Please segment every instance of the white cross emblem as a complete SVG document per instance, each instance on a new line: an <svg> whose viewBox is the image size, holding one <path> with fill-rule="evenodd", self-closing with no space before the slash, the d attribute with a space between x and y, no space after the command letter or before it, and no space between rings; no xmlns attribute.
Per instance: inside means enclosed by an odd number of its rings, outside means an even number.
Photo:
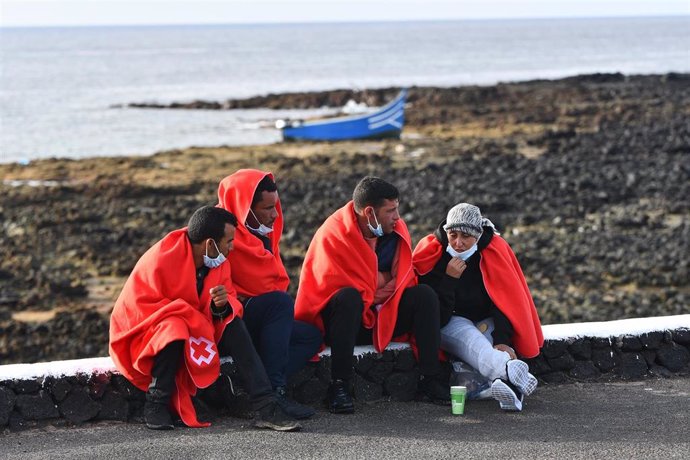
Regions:
<svg viewBox="0 0 690 460"><path fill-rule="evenodd" d="M190 337L190 359L199 366L203 364L209 364L216 355L213 342L203 337L196 338L194 337Z"/></svg>

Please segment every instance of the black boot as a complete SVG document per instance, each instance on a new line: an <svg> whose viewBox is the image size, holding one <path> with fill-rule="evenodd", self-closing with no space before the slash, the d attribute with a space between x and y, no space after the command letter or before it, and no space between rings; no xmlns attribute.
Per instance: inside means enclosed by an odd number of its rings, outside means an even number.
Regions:
<svg viewBox="0 0 690 460"><path fill-rule="evenodd" d="M171 430L175 427L168 407L170 399L170 394L152 387L154 384L153 382L146 394L146 400L144 408L144 415L147 428L155 430Z"/></svg>
<svg viewBox="0 0 690 460"><path fill-rule="evenodd" d="M331 413L338 414L350 414L355 412L354 403L349 388L349 382L341 379L337 379L332 381L328 389L328 408Z"/></svg>
<svg viewBox="0 0 690 460"><path fill-rule="evenodd" d="M418 383L418 390L422 397L422 399L425 399L435 404L444 405L450 405L450 388L448 384L444 384L438 377L422 375Z"/></svg>
<svg viewBox="0 0 690 460"><path fill-rule="evenodd" d="M276 399L277 403L288 416L298 420L307 419L315 414L315 410L312 408L301 404L289 398L288 398L285 387L277 387L275 391Z"/></svg>

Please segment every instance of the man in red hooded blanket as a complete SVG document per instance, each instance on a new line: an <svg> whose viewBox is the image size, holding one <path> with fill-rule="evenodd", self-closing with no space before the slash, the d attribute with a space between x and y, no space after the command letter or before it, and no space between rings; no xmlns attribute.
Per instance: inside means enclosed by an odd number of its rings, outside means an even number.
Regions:
<svg viewBox="0 0 690 460"><path fill-rule="evenodd" d="M234 215L224 209L206 206L199 209L191 217L187 227L170 233L148 250L137 263L118 298L111 316L109 352L118 370L137 387L146 391L145 415L146 426L152 429L173 429L172 409L188 427L198 427L210 425L198 421L191 398L198 388L207 387L219 377L220 356L231 356L248 391L255 414L254 426L282 431L300 430L300 425L289 418L277 403L268 378L241 317L242 308L230 279L230 267L225 258L232 247L237 221Z"/></svg>
<svg viewBox="0 0 690 460"><path fill-rule="evenodd" d="M439 306L437 297L429 286L417 284L413 269L410 237L406 225L399 215L399 191L391 184L377 177L364 177L355 188L352 200L329 217L317 231L307 251L302 269L295 307L296 318L316 325L323 332L325 341L331 348L331 382L328 392L328 408L333 413L353 413L354 409L350 385L353 373L352 358L355 344L372 344L381 353L393 338L410 333L414 334L418 351L420 377L419 388L421 395L435 402L447 403L449 399L449 386L440 379L441 368L438 357L439 341Z"/></svg>
<svg viewBox="0 0 690 460"><path fill-rule="evenodd" d="M483 218L478 207L467 203L460 203L452 208L434 233L421 240L414 251L413 262L421 282L430 285L438 295L441 308L441 348L473 367L488 381L491 397L499 401L501 409L508 411L522 411L523 397L532 393L536 389L537 379L529 373L528 365L517 356L529 358L538 355L543 339L539 317L519 263L507 242L501 238L490 220Z"/></svg>
<svg viewBox="0 0 690 460"><path fill-rule="evenodd" d="M286 377L303 367L312 356L317 353L322 341L319 330L312 325L294 319L294 301L287 293L289 279L281 258L279 245L283 229L283 214L276 184L271 173L253 169L242 169L221 180L218 191L219 206L233 213L239 220L233 250L228 257L232 270L232 282L244 307L244 321L268 374L278 402L286 413L296 419L305 419L315 414L314 410L287 397L286 390Z"/></svg>

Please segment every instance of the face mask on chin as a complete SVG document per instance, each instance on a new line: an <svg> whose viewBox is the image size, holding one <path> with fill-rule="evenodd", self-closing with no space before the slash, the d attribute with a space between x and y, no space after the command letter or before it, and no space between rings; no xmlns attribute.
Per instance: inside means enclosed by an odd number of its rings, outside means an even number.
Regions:
<svg viewBox="0 0 690 460"><path fill-rule="evenodd" d="M226 258L219 250L217 245L214 240L212 240L215 247L218 253L218 256L214 258L208 257L208 245L206 248L206 253L203 257L203 261L205 266L209 268L218 268L221 264L225 262Z"/></svg>
<svg viewBox="0 0 690 460"><path fill-rule="evenodd" d="M377 226L378 227L373 227L370 222L368 216L366 216L367 218L367 225L369 229L375 237L382 237L384 234L384 232L381 225L378 221L376 217L375 213L373 214L375 222L376 222Z"/></svg>
<svg viewBox="0 0 690 460"><path fill-rule="evenodd" d="M459 252L453 249L449 244L447 247L446 252L453 257L458 258L464 261L468 260L477 250L477 243L475 242L472 247L463 252Z"/></svg>
<svg viewBox="0 0 690 460"><path fill-rule="evenodd" d="M261 223L254 213L250 208L249 212L250 211L254 217L256 221L260 224L258 228L254 228L252 227L247 223L245 223L246 227L250 230L262 236L266 236L272 232L273 228L265 226L265 225Z"/></svg>

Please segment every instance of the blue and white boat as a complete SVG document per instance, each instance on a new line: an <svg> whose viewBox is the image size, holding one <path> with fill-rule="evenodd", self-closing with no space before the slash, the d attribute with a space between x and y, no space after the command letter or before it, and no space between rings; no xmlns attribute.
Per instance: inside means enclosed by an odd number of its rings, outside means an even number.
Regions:
<svg viewBox="0 0 690 460"><path fill-rule="evenodd" d="M407 94L407 90L403 89L394 100L374 112L361 115L342 117L311 121L289 121L275 124L282 131L284 141L332 141L364 139L399 138L404 124L404 111Z"/></svg>

